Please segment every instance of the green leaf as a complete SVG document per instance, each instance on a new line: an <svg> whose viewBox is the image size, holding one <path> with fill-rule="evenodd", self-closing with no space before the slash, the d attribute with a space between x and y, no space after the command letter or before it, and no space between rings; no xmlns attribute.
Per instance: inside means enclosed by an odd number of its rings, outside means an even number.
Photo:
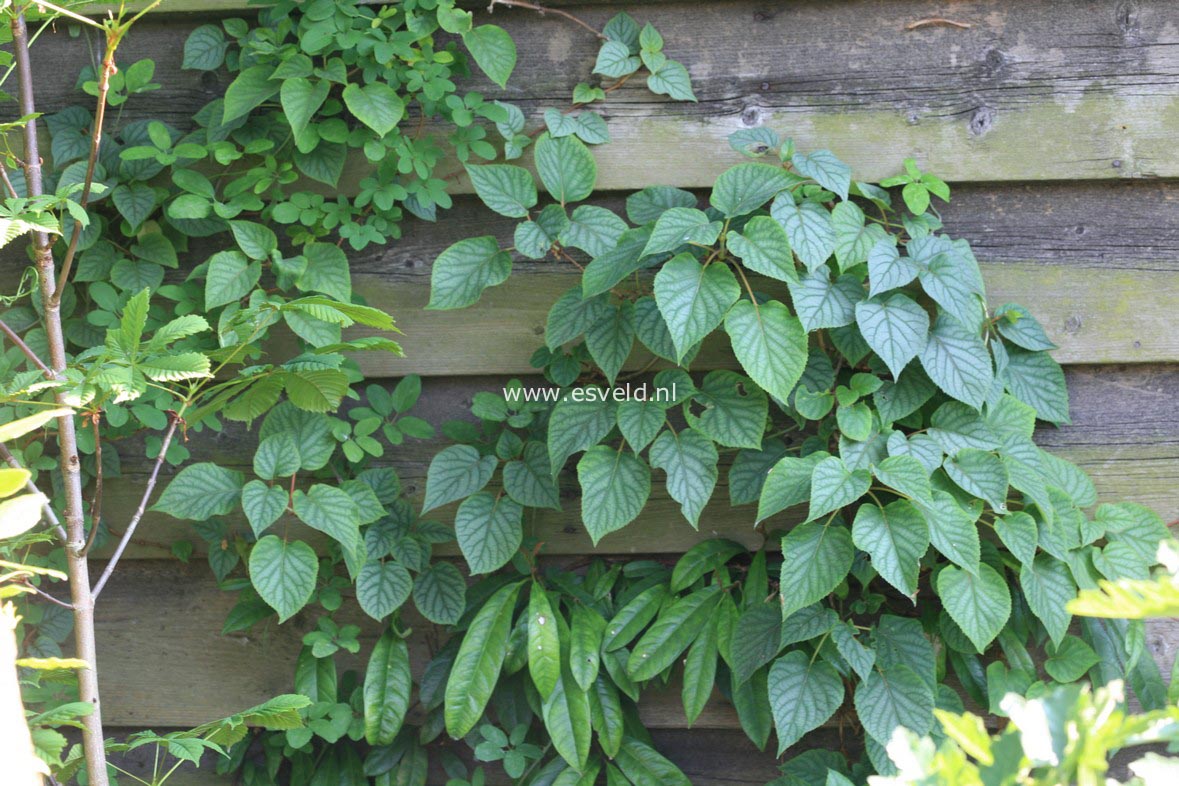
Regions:
<svg viewBox="0 0 1179 786"><path fill-rule="evenodd" d="M599 674L602 643L607 621L596 611L586 605L578 604L573 607L570 625L569 665L571 674L578 687L587 692L592 690Z"/></svg>
<svg viewBox="0 0 1179 786"><path fill-rule="evenodd" d="M343 144L332 143L321 140L311 152L304 153L296 149L293 156L295 165L300 172L313 180L320 182L335 188L343 171L347 157L347 147Z"/></svg>
<svg viewBox="0 0 1179 786"><path fill-rule="evenodd" d="M559 240L563 245L579 249L596 258L614 248L623 234L628 229L626 222L608 209L593 205L580 205L572 212L569 223L560 233Z"/></svg>
<svg viewBox="0 0 1179 786"><path fill-rule="evenodd" d="M388 135L397 125L404 115L405 107L404 101L393 88L382 82L372 82L361 86L351 82L343 89L342 98L349 111L359 120L381 137Z"/></svg>
<svg viewBox="0 0 1179 786"><path fill-rule="evenodd" d="M1020 584L1032 613L1042 621L1054 644L1059 646L1067 632L1072 616L1065 607L1077 595L1077 588L1066 565L1048 554L1040 553L1032 562L1023 564L1020 571Z"/></svg>
<svg viewBox="0 0 1179 786"><path fill-rule="evenodd" d="M637 453L643 450L656 438L666 419L667 404L663 402L631 398L619 403L617 411L618 426L620 431L633 451Z"/></svg>
<svg viewBox="0 0 1179 786"><path fill-rule="evenodd" d="M135 183L128 185L120 185L114 188L111 193L112 199L118 211L130 225L132 230L136 230L151 215L156 205L156 196L155 189L144 183Z"/></svg>
<svg viewBox="0 0 1179 786"><path fill-rule="evenodd" d="M489 481L498 463L495 455L480 456L476 449L468 445L454 445L439 452L431 461L428 471L422 513L448 503L471 495L483 488Z"/></svg>
<svg viewBox="0 0 1179 786"><path fill-rule="evenodd" d="M738 452L729 471L728 484L730 503L735 507L759 501L764 489L768 474L785 454L785 446L777 440L767 440L761 450L742 450ZM809 470L806 476L809 484Z"/></svg>
<svg viewBox="0 0 1179 786"><path fill-rule="evenodd" d="M681 691L681 696L689 726L693 724L712 695L717 671L718 643L717 622L715 618L707 621L694 642L690 645L684 663L683 685Z"/></svg>
<svg viewBox="0 0 1179 786"><path fill-rule="evenodd" d="M1001 459L993 453L971 448L960 450L954 457L947 457L943 464L946 473L958 486L972 495L984 499L996 512L1005 513L1007 509L1006 503L1009 480L1007 469Z"/></svg>
<svg viewBox="0 0 1179 786"><path fill-rule="evenodd" d="M643 630L659 611L668 594L668 587L663 584L656 584L645 589L629 601L615 613L614 617L609 621L603 641L603 652L612 652L626 646Z"/></svg>
<svg viewBox="0 0 1179 786"><path fill-rule="evenodd" d="M1058 347L1047 336L1042 326L1025 307L1015 304L1005 304L994 310L994 314L997 319L995 325L1001 335L1010 342L1024 349L1032 352L1053 350Z"/></svg>
<svg viewBox="0 0 1179 786"><path fill-rule="evenodd" d="M657 94L666 95L675 100L695 102L697 100L692 90L690 76L686 68L679 62L672 60L666 60L659 68L648 76L647 83L648 89Z"/></svg>
<svg viewBox="0 0 1179 786"><path fill-rule="evenodd" d="M1155 565L1159 543L1169 537L1169 530L1157 513L1142 505L1135 503L1119 503L1117 504L1104 504L1098 507L1095 513L1095 522L1103 528L1110 543L1122 543L1134 550L1145 565Z"/></svg>
<svg viewBox="0 0 1179 786"><path fill-rule="evenodd" d="M545 342L550 350L554 350L581 335L600 320L605 315L609 305L607 298L598 295L587 297L583 296L582 286L574 286L561 295L550 309L547 318L545 332Z"/></svg>
<svg viewBox="0 0 1179 786"><path fill-rule="evenodd" d="M323 484L315 484L306 492L297 489L293 496L293 509L296 516L307 525L328 535L338 542L342 547L350 571L354 576L363 565L365 554L364 544L359 532L359 511L349 495L341 489Z"/></svg>
<svg viewBox="0 0 1179 786"><path fill-rule="evenodd" d="M850 405L838 407L836 412L837 420L837 426L842 436L852 441L861 442L869 440L873 435L874 418L872 412L865 402L857 402Z"/></svg>
<svg viewBox="0 0 1179 786"><path fill-rule="evenodd" d="M626 202L626 213L631 222L637 225L643 225L656 221L663 212L673 207L696 207L697 199L691 192L668 186L650 186L628 196Z"/></svg>
<svg viewBox="0 0 1179 786"><path fill-rule="evenodd" d="M790 181L783 169L763 163L742 163L728 169L717 177L710 196L710 204L724 216L728 218L747 214L761 207L790 186Z"/></svg>
<svg viewBox="0 0 1179 786"><path fill-rule="evenodd" d="M930 325L928 313L908 296L898 293L894 293L886 297L874 298L858 303L855 307L856 322L869 346L887 365L894 378L898 378L906 365L924 349Z"/></svg>
<svg viewBox="0 0 1179 786"><path fill-rule="evenodd" d="M1045 671L1057 682L1068 683L1080 680L1100 660L1094 649L1078 636L1067 635L1044 664Z"/></svg>
<svg viewBox="0 0 1179 786"><path fill-rule="evenodd" d="M919 266L908 257L900 256L895 240L889 236L876 242L869 252L867 259L869 282L869 294L872 298L883 293L906 285L915 279L920 271Z"/></svg>
<svg viewBox="0 0 1179 786"><path fill-rule="evenodd" d="M627 672L631 679L638 681L650 680L671 666L689 646L712 615L722 594L718 586L710 586L672 602L659 616L651 627L634 646L627 664Z"/></svg>
<svg viewBox="0 0 1179 786"><path fill-rule="evenodd" d="M802 275L798 282L788 284L794 306L802 325L808 333L821 328L832 328L850 324L856 320L856 306L864 297L861 281L850 275L841 275L833 282L826 267Z"/></svg>
<svg viewBox="0 0 1179 786"><path fill-rule="evenodd" d="M982 285L971 272L963 268L969 264L944 238L929 237L918 239L933 247L927 250L919 248L917 239L907 249L910 254L926 264L920 269L919 276L923 289L941 308L943 312L955 318L964 326L971 328L978 326L983 316ZM927 254L937 250L928 260L921 259L923 251ZM942 244L935 244L936 240L944 242L944 251Z"/></svg>
<svg viewBox="0 0 1179 786"><path fill-rule="evenodd" d="M435 624L444 625L453 625L460 619L465 607L466 584L462 575L454 565L446 562L436 562L420 573L415 581L412 593L415 604L424 617Z"/></svg>
<svg viewBox="0 0 1179 786"><path fill-rule="evenodd" d="M371 617L379 621L384 619L402 606L409 597L413 586L413 581L409 573L401 564L390 562L369 562L362 568L357 577L356 584L357 599L362 610Z"/></svg>
<svg viewBox="0 0 1179 786"><path fill-rule="evenodd" d="M565 669L542 705L542 717L554 749L571 767L579 771L585 771L588 759L592 733L589 696L579 689Z"/></svg>
<svg viewBox="0 0 1179 786"><path fill-rule="evenodd" d="M307 604L315 588L318 571L318 561L311 547L300 541L287 542L274 535L267 535L258 541L250 551L249 564L250 580L261 598L278 613L280 622L287 620Z"/></svg>
<svg viewBox="0 0 1179 786"><path fill-rule="evenodd" d="M515 218L522 218L527 216L530 209L537 205L537 191L532 175L524 168L512 165L467 165L466 170L478 196L490 209L504 216Z"/></svg>
<svg viewBox="0 0 1179 786"><path fill-rule="evenodd" d="M679 432L663 431L651 446L649 457L651 465L666 472L668 493L680 504L682 514L694 528L698 528L699 517L712 495L718 478L717 464L719 457L715 444L698 431L688 428Z"/></svg>
<svg viewBox="0 0 1179 786"><path fill-rule="evenodd" d="M851 169L828 150L819 150L809 154L795 153L791 160L796 171L800 174L813 179L826 189L838 195L844 200L848 199L851 180Z"/></svg>
<svg viewBox="0 0 1179 786"><path fill-rule="evenodd" d="M241 70L225 91L221 124L226 125L245 115L280 91L280 82L270 79L274 69L272 65L254 65Z"/></svg>
<svg viewBox="0 0 1179 786"><path fill-rule="evenodd" d="M851 504L867 492L871 484L871 474L867 469L852 470L847 467L842 459L836 456L830 456L817 463L812 471L811 484L810 505L806 521L811 521Z"/></svg>
<svg viewBox="0 0 1179 786"><path fill-rule="evenodd" d="M831 637L839 653L848 663L859 677L864 680L869 678L875 665L876 657L875 651L861 643L856 636L856 627L851 623L839 623L831 630Z"/></svg>
<svg viewBox="0 0 1179 786"><path fill-rule="evenodd" d="M896 728L902 726L920 735L929 733L933 727L934 696L932 687L908 666L897 664L891 664L875 671L872 675L857 686L854 696L854 704L859 718L866 732L881 745L887 744Z"/></svg>
<svg viewBox="0 0 1179 786"><path fill-rule="evenodd" d="M855 546L870 554L872 565L883 578L910 600L915 600L920 562L929 546L929 529L922 514L908 501L898 500L881 509L874 503L862 504L858 510L852 528L852 536Z"/></svg>
<svg viewBox="0 0 1179 786"><path fill-rule="evenodd" d="M464 500L455 514L455 531L459 546L472 574L490 573L506 564L518 552L523 536L522 524L523 506L507 497L493 495L489 492L478 492Z"/></svg>
<svg viewBox="0 0 1179 786"><path fill-rule="evenodd" d="M808 656L804 651L794 650L779 658L771 668L769 676L769 700L777 732L779 757L806 734L829 720L842 703L844 696L843 682L832 666L825 661Z"/></svg>
<svg viewBox="0 0 1179 786"><path fill-rule="evenodd" d="M740 297L740 286L730 268L722 263L703 266L688 254L681 254L666 263L655 276L654 289L656 302L670 332L679 359L720 324L728 310Z"/></svg>
<svg viewBox="0 0 1179 786"><path fill-rule="evenodd" d="M347 257L343 250L332 243L315 242L307 245L303 252L308 264L295 283L302 291L314 291L323 293L343 303L349 303L352 295L350 270Z"/></svg>
<svg viewBox="0 0 1179 786"><path fill-rule="evenodd" d="M492 235L461 240L444 250L434 262L431 278L431 293L428 309L445 310L463 308L477 302L485 289L503 283L510 274L512 265L510 253L500 250L496 239Z"/></svg>
<svg viewBox="0 0 1179 786"><path fill-rule="evenodd" d="M994 450L1000 446L994 430L978 411L959 402L950 401L939 407L931 416L929 434L941 447L947 453L953 455L965 448L984 450Z"/></svg>
<svg viewBox="0 0 1179 786"><path fill-rule="evenodd" d="M1003 576L988 564L979 564L976 575L951 565L942 569L937 578L937 593L945 609L980 652L985 651L987 647L1000 633L1011 615L1011 596Z"/></svg>
<svg viewBox="0 0 1179 786"><path fill-rule="evenodd" d="M204 24L194 29L184 41L182 68L206 71L214 71L220 67L224 59L228 44L220 27L212 24Z"/></svg>
<svg viewBox="0 0 1179 786"><path fill-rule="evenodd" d="M261 273L260 263L250 261L239 251L223 251L215 254L207 262L205 294L205 309L209 310L239 300L249 294L258 283Z"/></svg>
<svg viewBox="0 0 1179 786"><path fill-rule="evenodd" d="M581 289L584 296L588 298L608 292L624 279L636 272L642 267L641 254L651 234L651 229L646 227L623 231L613 246L593 259L585 268L583 273Z"/></svg>
<svg viewBox="0 0 1179 786"><path fill-rule="evenodd" d="M832 212L832 224L836 234L835 253L840 271L845 271L866 261L870 252L877 242L888 237L884 228L875 223L865 223L865 216L859 206L852 202L841 202L835 206Z"/></svg>
<svg viewBox="0 0 1179 786"><path fill-rule="evenodd" d="M413 685L407 643L390 628L379 638L368 661L363 688L365 740L371 745L390 745L402 727L409 705Z"/></svg>
<svg viewBox="0 0 1179 786"><path fill-rule="evenodd" d="M704 246L712 246L719 236L722 226L721 221L711 221L704 212L694 208L672 207L661 214L654 225L652 232L639 257L644 257L674 250L688 243Z"/></svg>
<svg viewBox="0 0 1179 786"><path fill-rule="evenodd" d="M462 640L446 683L444 709L444 719L447 732L455 739L466 736L479 721L498 679L506 653L516 599L523 583L515 582L499 589L476 613Z"/></svg>
<svg viewBox="0 0 1179 786"><path fill-rule="evenodd" d="M831 256L835 247L835 235L831 215L823 206L813 202L795 203L792 195L784 194L776 198L771 207L771 216L784 227L794 251L809 270L814 271L824 264Z"/></svg>
<svg viewBox="0 0 1179 786"><path fill-rule="evenodd" d="M190 465L181 470L171 481L152 509L180 519L203 521L216 516L228 515L237 507L245 481L243 473L207 462Z"/></svg>
<svg viewBox="0 0 1179 786"><path fill-rule="evenodd" d="M505 87L517 62L517 50L512 37L503 29L495 25L486 24L475 27L462 35L464 44L480 68L490 79L501 87Z"/></svg>
<svg viewBox="0 0 1179 786"><path fill-rule="evenodd" d="M561 510L559 491L553 477L545 444L538 441L529 441L525 446L521 458L505 464L503 470L504 490L513 500L523 506Z"/></svg>
<svg viewBox="0 0 1179 786"><path fill-rule="evenodd" d="M734 684L741 685L750 680L756 671L774 659L782 649L781 638L782 616L777 604L763 603L760 598L744 610L733 627L733 641L736 645L731 648L730 662Z"/></svg>
<svg viewBox="0 0 1179 786"><path fill-rule="evenodd" d="M255 479L245 484L241 491L241 505L256 539L261 536L268 527L280 518L287 508L288 500L287 491L277 486L267 486L263 481Z"/></svg>
<svg viewBox="0 0 1179 786"><path fill-rule="evenodd" d="M980 337L963 328L959 322L950 316L942 315L937 318L926 345L919 355L922 366L932 381L947 394L956 399L977 408L981 406L991 389L993 380L993 369L990 355Z"/></svg>
<svg viewBox="0 0 1179 786"><path fill-rule="evenodd" d="M1027 352L1020 350L1010 350L1006 369L1003 376L1007 389L1019 400L1034 408L1039 418L1057 424L1070 424L1067 386L1063 371L1058 363L1046 352Z"/></svg>
<svg viewBox="0 0 1179 786"><path fill-rule="evenodd" d="M691 786L691 781L674 764L647 745L631 737L625 737L615 759L617 766L631 783L645 786L658 784L662 786Z"/></svg>
<svg viewBox="0 0 1179 786"><path fill-rule="evenodd" d="M979 564L981 550L978 532L975 522L977 515L972 515L966 512L948 492L934 489L930 503L918 503L929 525L931 542L938 551L968 572L975 573Z"/></svg>
<svg viewBox="0 0 1179 786"><path fill-rule="evenodd" d="M617 41L605 41L599 51L594 68L593 73L616 79L620 78L637 71L641 64L640 59L632 54L630 48L624 43Z"/></svg>
<svg viewBox="0 0 1179 786"><path fill-rule="evenodd" d="M783 457L772 467L767 475L760 495L757 516L758 523L788 508L809 500L811 493L811 478L815 467L819 462L828 457L827 453L819 452L800 458L789 456Z"/></svg>
<svg viewBox="0 0 1179 786"><path fill-rule="evenodd" d="M782 549L792 557L783 562L781 573L782 614L784 619L794 612L826 597L845 579L851 569L854 557L854 549L850 533L845 527L833 524L823 525L813 522L796 526L782 541Z"/></svg>
<svg viewBox="0 0 1179 786"><path fill-rule="evenodd" d="M569 457L578 452L583 451L595 445L613 429L615 423L617 404L604 396L588 396L581 400L573 396L564 397L555 405L549 418L547 438L550 468L554 477L562 470Z"/></svg>
<svg viewBox="0 0 1179 786"><path fill-rule="evenodd" d="M280 91L280 103L297 141L302 137L309 123L323 104L330 92L331 84L325 80L312 81L306 78L283 79Z"/></svg>
<svg viewBox="0 0 1179 786"><path fill-rule="evenodd" d="M694 403L705 408L699 416L688 410L685 414L688 425L700 431L721 445L739 448L760 448L768 414L768 399L765 392L746 377L735 372L718 369L707 374L694 397Z"/></svg>
<svg viewBox="0 0 1179 786"><path fill-rule="evenodd" d="M741 259L745 267L753 271L784 282L798 281L798 277L788 236L782 226L771 217L757 216L748 221L740 232L729 232L726 240L728 249Z"/></svg>
<svg viewBox="0 0 1179 786"><path fill-rule="evenodd" d="M923 464L917 459L909 455L893 455L876 464L872 469L873 474L884 484L910 498L919 501L931 501L932 495L929 473Z"/></svg>
<svg viewBox="0 0 1179 786"><path fill-rule="evenodd" d="M540 179L551 196L562 204L583 200L592 193L597 177L597 166L592 153L578 138L570 136L555 138L546 132L539 137L535 145L534 158Z"/></svg>
<svg viewBox="0 0 1179 786"><path fill-rule="evenodd" d="M556 687L561 675L561 644L558 624L543 587L534 580L531 586L527 622L527 647L529 672L542 699L547 699Z"/></svg>
<svg viewBox="0 0 1179 786"><path fill-rule="evenodd" d="M672 592L679 592L685 590L709 572L722 566L735 556L745 552L745 546L730 540L717 538L703 541L694 545L677 561L672 573L670 587Z"/></svg>
<svg viewBox="0 0 1179 786"><path fill-rule="evenodd" d="M725 329L729 336L734 352L746 373L770 395L781 401L786 401L801 377L807 361L807 336L802 324L779 301L768 301L760 305L748 300L741 300L732 306L725 318Z"/></svg>
<svg viewBox="0 0 1179 786"><path fill-rule="evenodd" d="M578 479L582 494L582 519L595 546L607 534L623 528L637 517L647 502L651 487L650 468L637 455L603 445L597 445L587 450L577 465Z"/></svg>
<svg viewBox="0 0 1179 786"><path fill-rule="evenodd" d="M1014 556L1022 563L1029 563L1034 560L1038 542L1038 531L1035 519L1027 513L1020 511L1001 517L997 517L995 523L995 531L1001 541Z"/></svg>
<svg viewBox="0 0 1179 786"><path fill-rule="evenodd" d="M607 306L602 316L586 331L586 345L590 355L612 385L632 351L635 335L634 303L624 301L614 305Z"/></svg>

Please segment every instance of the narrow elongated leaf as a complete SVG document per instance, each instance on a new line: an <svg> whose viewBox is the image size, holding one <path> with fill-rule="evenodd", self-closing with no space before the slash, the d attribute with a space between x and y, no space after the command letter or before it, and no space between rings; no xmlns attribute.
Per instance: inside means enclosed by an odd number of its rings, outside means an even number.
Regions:
<svg viewBox="0 0 1179 786"><path fill-rule="evenodd" d="M413 685L407 643L390 628L379 638L370 657L366 671L363 691L365 739L371 745L390 745L402 726L408 709Z"/></svg>
<svg viewBox="0 0 1179 786"><path fill-rule="evenodd" d="M480 719L498 679L506 653L515 602L523 582L517 582L501 588L487 601L474 617L462 641L446 684L444 717L447 731L455 740L467 735Z"/></svg>
<svg viewBox="0 0 1179 786"><path fill-rule="evenodd" d="M684 664L684 675L681 696L689 726L698 718L713 691L716 676L718 652L717 637L717 622L714 618L707 621L694 642L690 645Z"/></svg>
<svg viewBox="0 0 1179 786"><path fill-rule="evenodd" d="M584 605L579 604L573 608L570 625L569 669L574 681L582 691L591 691L598 677L600 665L600 654L607 621L596 611Z"/></svg>
<svg viewBox="0 0 1179 786"><path fill-rule="evenodd" d="M531 586L529 601L527 623L528 636L527 641L528 662L529 672L542 698L546 700L556 687L561 675L561 644L558 624L544 589L539 583L534 581Z"/></svg>
<svg viewBox="0 0 1179 786"><path fill-rule="evenodd" d="M579 771L585 770L588 759L592 733L589 697L576 685L566 668L554 688L542 704L542 716L555 750L570 766Z"/></svg>
<svg viewBox="0 0 1179 786"><path fill-rule="evenodd" d="M748 681L757 670L769 663L781 652L782 615L776 604L756 602L742 611L733 629L732 637L736 644L731 651L731 667L734 684L741 685Z"/></svg>
<svg viewBox="0 0 1179 786"><path fill-rule="evenodd" d="M657 614L668 593L668 586L661 584L656 584L641 592L622 607L608 623L603 640L603 652L612 652L629 644Z"/></svg>
<svg viewBox="0 0 1179 786"><path fill-rule="evenodd" d="M721 592L719 587L711 586L695 592L672 603L635 645L627 664L627 673L633 680L642 681L651 679L672 665L696 637L706 621L710 618L720 599Z"/></svg>
<svg viewBox="0 0 1179 786"><path fill-rule="evenodd" d="M678 560L672 572L670 587L672 592L679 592L689 587L708 573L724 565L735 556L745 552L745 546L730 540L717 538L704 541L693 546Z"/></svg>
<svg viewBox="0 0 1179 786"><path fill-rule="evenodd" d="M615 759L617 766L632 784L660 784L660 786L691 786L691 782L679 768L648 745L630 737L625 737Z"/></svg>
<svg viewBox="0 0 1179 786"><path fill-rule="evenodd" d="M820 726L830 718L843 702L844 690L842 681L832 666L823 660L811 657L801 650L795 650L778 659L769 672L769 700L778 737L778 756L801 739L808 732Z"/></svg>

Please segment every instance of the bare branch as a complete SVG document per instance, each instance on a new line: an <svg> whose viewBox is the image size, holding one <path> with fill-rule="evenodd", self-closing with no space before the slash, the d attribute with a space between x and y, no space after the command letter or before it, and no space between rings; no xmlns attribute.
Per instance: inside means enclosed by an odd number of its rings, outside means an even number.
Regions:
<svg viewBox="0 0 1179 786"><path fill-rule="evenodd" d="M549 8L521 0L491 0L487 10L492 13L496 6L519 8L534 11L541 15L552 14L562 17L584 28L601 40L606 40L606 36L580 18L563 10Z"/></svg>
<svg viewBox="0 0 1179 786"><path fill-rule="evenodd" d="M12 344L19 348L25 356L45 374L48 378L52 379L56 378L56 374L49 368L23 340L15 331L2 320L0 320L0 329Z"/></svg>
<svg viewBox="0 0 1179 786"><path fill-rule="evenodd" d="M67 602L61 600L42 590L32 583L27 579L18 583L30 589L37 595L46 599L55 604L68 609L74 609L73 605Z"/></svg>
<svg viewBox="0 0 1179 786"><path fill-rule="evenodd" d="M169 447L181 419L175 412L169 412L170 422L161 444L159 452L137 509L124 532L116 549L90 594L96 600L113 572L124 551L131 540L152 495Z"/></svg>

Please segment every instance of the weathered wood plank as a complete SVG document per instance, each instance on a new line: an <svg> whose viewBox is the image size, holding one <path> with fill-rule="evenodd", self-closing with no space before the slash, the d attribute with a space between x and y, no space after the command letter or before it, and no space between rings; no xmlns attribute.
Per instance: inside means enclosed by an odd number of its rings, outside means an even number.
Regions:
<svg viewBox="0 0 1179 786"><path fill-rule="evenodd" d="M303 633L314 627L316 614L305 610L284 626L264 625L258 630L224 636L219 633L235 597L218 589L210 573L201 566L183 566L173 562L143 561L126 563L107 585L96 619L104 718L111 726L191 726L232 713L292 689L295 660ZM651 690L640 704L640 714L647 726L656 729L683 728L686 724L678 689ZM1168 672L1179 646L1179 621L1151 622L1147 636L1150 652ZM362 627L360 656L344 662L344 668L362 668L380 627L349 603L337 616L337 622L355 622ZM735 710L716 692L693 727L698 730L738 728ZM406 619L416 632L410 643L413 673L419 676L431 654L424 633L431 626L422 619ZM134 653L134 657L116 657L113 653Z"/></svg>
<svg viewBox="0 0 1179 786"><path fill-rule="evenodd" d="M1102 501L1135 500L1152 507L1169 521L1179 517L1179 502L1173 490L1179 485L1179 398L1173 392L1179 384L1179 367L1070 368L1068 372L1074 425L1056 429L1045 426L1036 436L1041 445L1082 465L1095 479ZM723 472L712 502L701 518L701 530L695 531L680 517L678 504L669 498L658 475L647 508L636 523L606 537L595 550L580 521L580 502L574 495L564 498L564 512L543 511L526 524L527 531L545 542L545 554L581 554L678 553L701 540L718 535L733 538L755 548L762 538L753 528L753 509L730 507L726 485L727 474ZM423 396L423 416L435 424L466 414L465 404L478 390L498 390L503 380L427 380ZM124 449L122 479L108 479L104 504L109 525L119 532L128 511L135 509L147 469L143 456ZM170 544L177 538L194 538L188 524L149 511L127 555L134 558L167 558ZM251 436L232 429L218 435L194 434L189 444L194 461L211 460L231 466L248 467L251 455ZM421 499L426 467L442 443L413 443L391 450L386 461L398 471L411 498ZM562 483L568 494L576 494L570 466ZM449 522L453 515L453 505L431 516ZM439 547L439 553L454 555L453 547ZM99 548L98 558L108 553Z"/></svg>
<svg viewBox="0 0 1179 786"><path fill-rule="evenodd" d="M598 150L602 188L621 188L656 182L703 186L732 161L723 141L731 131L766 123L794 136L802 148L829 147L854 166L859 176L873 180L894 173L909 155L948 179L961 181L1117 178L1179 175L1173 130L1179 119L1179 52L1173 6L1164 0L1094 6L1058 0L956 2L951 16L972 26L968 30L935 25L908 32L906 23L948 13L937 0L813 0L774 5L745 0L740 2L662 4L632 9L639 18L652 20L668 41L668 54L689 66L700 102L692 105L653 98L640 84L620 89L607 107L614 142ZM476 78L473 85L491 96L515 99L534 117L542 106L566 104L574 84L590 76L598 43L584 31L558 18L502 9L493 18L513 34L521 54L517 72L506 92ZM179 71L183 37L200 18L165 16L146 19L123 46L126 60L154 56L163 91L127 104L125 120L151 114L187 128L196 109L221 92L222 78ZM72 81L88 50L62 33L41 42L34 55L48 67L40 105L47 112L77 100ZM594 25L603 23L619 7L587 6L577 11Z"/></svg>

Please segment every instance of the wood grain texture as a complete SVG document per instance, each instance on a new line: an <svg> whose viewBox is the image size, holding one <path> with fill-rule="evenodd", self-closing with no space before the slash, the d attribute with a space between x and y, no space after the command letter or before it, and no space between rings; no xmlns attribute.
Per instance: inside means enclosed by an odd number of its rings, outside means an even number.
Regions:
<svg viewBox="0 0 1179 786"><path fill-rule="evenodd" d="M699 103L672 103L628 83L606 106L614 143L597 150L602 188L624 188L651 182L704 186L733 161L724 142L729 132L765 124L795 137L801 149L829 147L851 164L861 178L876 179L895 173L907 155L948 179L960 181L1118 178L1179 175L1173 132L1179 116L1179 34L1168 0L1121 3L1074 3L1067 0L971 0L955 3L951 12L937 0L814 0L777 4L742 2L637 4L629 8L640 21L651 20L666 38L668 55L685 62L693 78ZM544 106L567 105L573 85L590 77L598 41L561 18L502 8L492 18L511 32L521 52L516 72L506 92L476 78L473 85L488 95L516 100L534 119ZM147 18L123 46L126 62L151 55L164 90L128 104L125 119L151 114L187 128L195 111L222 90L223 76L179 71L184 36L203 17L162 16ZM61 33L40 44L34 55L49 68L41 106L46 112L76 101L72 82L87 50ZM972 26L968 30L935 25L906 31L908 22L947 14ZM580 6L576 12L596 26L625 5Z"/></svg>
<svg viewBox="0 0 1179 786"><path fill-rule="evenodd" d="M1148 366L1071 368L1067 371L1072 400L1073 425L1060 428L1043 427L1036 436L1040 445L1080 464L1094 478L1102 501L1134 500L1152 507L1169 521L1179 518L1179 405L1179 368ZM753 529L754 509L730 507L724 470L711 503L702 515L700 531L693 530L680 515L678 505L666 495L662 474L657 471L650 501L636 523L606 537L595 550L582 526L571 461L562 480L564 512L544 511L526 523L526 531L544 541L547 554L586 554L678 553L703 539L722 535L756 548L762 537ZM466 404L479 390L499 390L503 379L455 380L428 380L424 386L422 416L435 423L466 415ZM201 546L188 524L162 514L148 512L127 555L134 558L167 558L170 544L178 538L189 538ZM123 448L124 478L108 479L105 502L109 526L121 531L119 513L134 509L147 468L143 455L128 446ZM194 434L189 443L193 461L212 461L247 469L252 455L252 436L232 428L218 435ZM396 468L411 499L420 502L427 465L442 443L410 443L391 451L388 463ZM452 522L454 505L431 514L431 518ZM315 541L316 534L293 522L290 529ZM456 555L453 545L439 547L438 553ZM95 557L105 557L106 550L98 549Z"/></svg>

